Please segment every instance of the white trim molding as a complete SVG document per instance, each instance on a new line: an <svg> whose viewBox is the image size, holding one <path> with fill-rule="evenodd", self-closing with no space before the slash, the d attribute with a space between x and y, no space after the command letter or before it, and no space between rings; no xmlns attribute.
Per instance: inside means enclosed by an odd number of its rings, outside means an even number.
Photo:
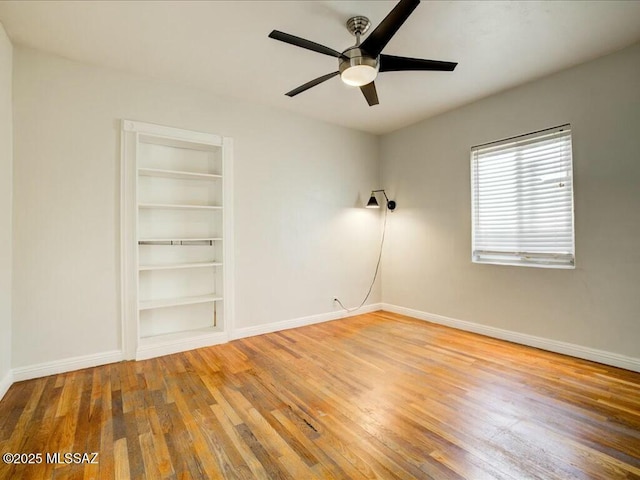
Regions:
<svg viewBox="0 0 640 480"><path fill-rule="evenodd" d="M596 362L603 364L633 371L640 372L640 358L636 358L570 343L531 335L457 319L390 304L384 303L380 306L383 310L450 327L520 344Z"/></svg>
<svg viewBox="0 0 640 480"><path fill-rule="evenodd" d="M0 400L3 400L2 399L9 389L13 383L14 381L13 375L13 371L9 370L4 377L0 381Z"/></svg>
<svg viewBox="0 0 640 480"><path fill-rule="evenodd" d="M223 141L221 136L214 134L189 130L150 123L130 120L122 120L122 129L123 131L156 136L161 136L169 140L185 141L185 140L203 144L221 146Z"/></svg>
<svg viewBox="0 0 640 480"><path fill-rule="evenodd" d="M224 300L223 304L224 310L223 327L226 337L233 329L235 314L235 258L234 213L233 209L234 203L234 185L233 138L229 137L222 137L222 142L224 147L222 151L222 162L223 186L222 191L224 208L222 212L223 218L223 241L222 245L223 253L223 292Z"/></svg>
<svg viewBox="0 0 640 480"><path fill-rule="evenodd" d="M153 338L153 341L147 344L142 343L138 346L136 360L138 361L195 349L211 346L228 342L228 335L224 332L204 332L200 334L195 334L191 332L186 332L188 336L179 333Z"/></svg>
<svg viewBox="0 0 640 480"><path fill-rule="evenodd" d="M12 381L15 382L83 369L122 361L124 356L122 351L117 350L100 353L52 361L24 367L19 367L12 370L13 377Z"/></svg>
<svg viewBox="0 0 640 480"><path fill-rule="evenodd" d="M236 329L231 332L231 340L280 331L344 318L377 311L382 309L382 304L377 303L375 304L365 305L357 310L348 312L343 310L303 317L261 325Z"/></svg>

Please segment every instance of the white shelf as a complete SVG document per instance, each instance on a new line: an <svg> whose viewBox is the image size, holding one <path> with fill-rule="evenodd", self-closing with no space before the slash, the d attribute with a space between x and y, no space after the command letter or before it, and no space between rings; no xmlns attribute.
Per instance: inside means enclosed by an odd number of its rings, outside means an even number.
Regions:
<svg viewBox="0 0 640 480"><path fill-rule="evenodd" d="M163 270L180 269L190 268L213 267L222 266L222 263L218 262L201 262L197 263L184 263L178 264L156 265L139 265L139 270L142 271Z"/></svg>
<svg viewBox="0 0 640 480"><path fill-rule="evenodd" d="M179 332L141 337L138 343L138 348L136 359L140 360L176 353L195 348L205 347L216 344L224 343L229 340L228 336L223 330L218 327L207 327L193 330L186 330Z"/></svg>
<svg viewBox="0 0 640 480"><path fill-rule="evenodd" d="M198 238L142 238L137 240L139 244L143 242L147 243L159 242L157 243L178 242L207 242L222 241L222 237L202 237Z"/></svg>
<svg viewBox="0 0 640 480"><path fill-rule="evenodd" d="M141 203L137 205L140 208L144 208L153 209L151 208L160 209L166 209L189 210L222 210L223 206L197 205L173 204L153 204Z"/></svg>
<svg viewBox="0 0 640 480"><path fill-rule="evenodd" d="M193 180L212 180L222 178L222 175L215 174L191 172L149 168L138 168L138 174L142 176L146 176Z"/></svg>
<svg viewBox="0 0 640 480"><path fill-rule="evenodd" d="M140 339L140 344L144 346L152 346L165 344L166 342L172 343L177 340L191 340L195 337L217 335L220 333L220 328L211 326L213 327L208 327L169 333L142 337Z"/></svg>
<svg viewBox="0 0 640 480"><path fill-rule="evenodd" d="M205 295L190 297L183 297L164 299L141 301L139 303L139 310L146 310L151 309L194 304L214 302L224 300L221 296L214 294L208 294L210 295Z"/></svg>

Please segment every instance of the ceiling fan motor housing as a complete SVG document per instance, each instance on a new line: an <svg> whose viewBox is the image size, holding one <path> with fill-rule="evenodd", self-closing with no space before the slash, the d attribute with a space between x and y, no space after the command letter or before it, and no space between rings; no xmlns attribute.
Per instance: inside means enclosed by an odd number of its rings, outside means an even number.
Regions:
<svg viewBox="0 0 640 480"><path fill-rule="evenodd" d="M342 77L345 82L357 86L362 85L362 83L350 83L343 73L348 69L353 69L349 72L363 71L367 71L371 77L370 81L373 81L378 73L379 67L378 57L374 58L370 56L357 46L353 46L343 52L339 60L339 70Z"/></svg>
<svg viewBox="0 0 640 480"><path fill-rule="evenodd" d="M350 67L361 65L372 67L378 70L379 66L378 58L374 58L370 56L357 46L353 46L342 52L342 55L339 60L339 67L340 73Z"/></svg>

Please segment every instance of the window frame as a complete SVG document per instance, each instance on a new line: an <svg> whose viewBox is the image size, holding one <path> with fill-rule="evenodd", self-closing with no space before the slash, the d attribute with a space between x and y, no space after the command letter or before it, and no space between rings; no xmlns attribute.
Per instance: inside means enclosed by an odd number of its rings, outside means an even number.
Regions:
<svg viewBox="0 0 640 480"><path fill-rule="evenodd" d="M560 269L575 269L575 211L573 152L573 140L571 124L562 125L478 145L472 146L470 150L471 192L471 220L472 224L471 255L472 263ZM487 249L479 250L476 246L477 232L479 221L479 214L477 186L477 172L478 152L491 149L503 147L503 151L509 147L518 149L529 144L540 144L554 135L558 135L561 131L566 138L568 132L569 155L568 153L570 188L570 215L571 223L570 252L514 252L509 249ZM566 162L566 155L560 159Z"/></svg>

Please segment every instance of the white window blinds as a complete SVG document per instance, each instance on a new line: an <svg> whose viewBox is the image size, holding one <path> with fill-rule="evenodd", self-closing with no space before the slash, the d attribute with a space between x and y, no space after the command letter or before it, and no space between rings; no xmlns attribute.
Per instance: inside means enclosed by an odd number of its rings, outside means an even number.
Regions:
<svg viewBox="0 0 640 480"><path fill-rule="evenodd" d="M565 268L574 268L574 235L571 131L569 124L548 130L471 148L472 178L472 214L473 220L472 257L473 262Z"/></svg>

